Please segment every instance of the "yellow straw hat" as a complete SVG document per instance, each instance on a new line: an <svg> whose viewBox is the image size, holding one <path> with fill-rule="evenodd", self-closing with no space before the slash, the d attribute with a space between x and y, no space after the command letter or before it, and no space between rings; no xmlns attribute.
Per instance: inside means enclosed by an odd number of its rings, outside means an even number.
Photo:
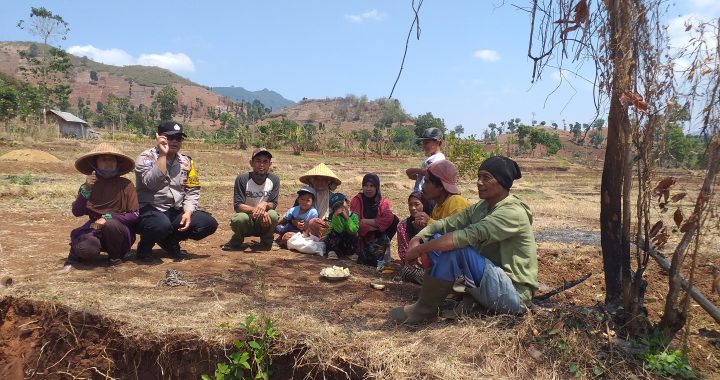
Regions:
<svg viewBox="0 0 720 380"><path fill-rule="evenodd" d="M317 177L315 176L325 177L331 180L330 190L333 190L343 182L335 175L335 174L332 170L327 167L324 163L321 163L316 166L305 173L304 175L300 177L299 181L308 185L312 185L310 182L311 177Z"/></svg>
<svg viewBox="0 0 720 380"><path fill-rule="evenodd" d="M80 156L75 163L75 168L80 172L87 175L91 174L95 169L95 160L98 156L105 155L111 155L117 157L117 168L119 172L118 175L123 175L133 170L135 165L134 160L109 144L105 143L100 143L90 152Z"/></svg>

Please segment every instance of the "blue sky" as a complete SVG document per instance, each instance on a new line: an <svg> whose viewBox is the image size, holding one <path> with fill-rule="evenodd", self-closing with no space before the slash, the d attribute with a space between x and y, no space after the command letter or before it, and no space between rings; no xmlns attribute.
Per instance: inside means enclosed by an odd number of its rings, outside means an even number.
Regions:
<svg viewBox="0 0 720 380"><path fill-rule="evenodd" d="M28 18L31 6L44 6L69 22L71 30L68 39L55 43L72 52L112 64L141 64L163 66L204 86L241 86L249 90L272 89L292 100L343 96L347 94L366 95L371 99L388 96L399 68L407 34L413 15L410 0L398 1L363 0L349 1L146 1L101 2L80 0L34 2L17 0L5 2L0 18L0 40L32 40L37 38L16 27L17 20ZM403 72L394 95L409 113L416 116L428 112L444 119L449 128L462 123L466 132L480 134L490 123L515 118L551 122L590 122L594 116L591 84L566 74L563 87L548 97L558 84L559 72L549 69L541 82L531 85L532 62L526 58L529 23L527 14L499 1L450 1L426 0L420 12L421 38L411 40ZM671 8L668 21L682 30L682 20L689 15L701 15L706 18L720 16L720 0L686 0Z"/></svg>

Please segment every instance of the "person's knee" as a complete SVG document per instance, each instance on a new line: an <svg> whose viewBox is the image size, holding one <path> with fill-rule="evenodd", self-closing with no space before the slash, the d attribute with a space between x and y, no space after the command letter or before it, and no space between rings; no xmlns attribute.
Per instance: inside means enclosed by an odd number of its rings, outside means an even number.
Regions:
<svg viewBox="0 0 720 380"><path fill-rule="evenodd" d="M206 212L202 211L196 211L193 215L197 222L195 225L193 233L191 237L196 240L199 240L208 236L212 234L216 231L218 227L218 223L216 219L210 214Z"/></svg>
<svg viewBox="0 0 720 380"><path fill-rule="evenodd" d="M243 230L250 226L251 222L251 218L249 214L242 212L233 214L230 221L230 225L233 231L238 232L239 230Z"/></svg>
<svg viewBox="0 0 720 380"><path fill-rule="evenodd" d="M91 259L95 258L99 256L101 251L101 242L97 237L93 236L88 236L79 239L72 244L72 248L75 255L82 259Z"/></svg>
<svg viewBox="0 0 720 380"><path fill-rule="evenodd" d="M270 218L273 225L277 225L278 219L279 219L279 215L276 210L274 210L272 209L268 211L268 214Z"/></svg>
<svg viewBox="0 0 720 380"><path fill-rule="evenodd" d="M127 228L123 223L116 219L110 219L105 222L105 223L103 227L103 233L107 232L112 233L125 233L127 230Z"/></svg>
<svg viewBox="0 0 720 380"><path fill-rule="evenodd" d="M142 237L147 237L157 241L162 241L173 232L171 221L164 215L160 215L155 217L144 220L141 220L139 231Z"/></svg>

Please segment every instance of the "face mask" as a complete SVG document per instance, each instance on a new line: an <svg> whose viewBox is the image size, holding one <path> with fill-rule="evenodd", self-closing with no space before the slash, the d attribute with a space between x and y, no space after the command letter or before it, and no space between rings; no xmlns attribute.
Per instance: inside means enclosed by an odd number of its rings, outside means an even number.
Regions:
<svg viewBox="0 0 720 380"><path fill-rule="evenodd" d="M120 171L116 168L117 169L111 169L107 170L101 169L95 169L95 172L97 176L104 178L111 178L117 176L119 172Z"/></svg>

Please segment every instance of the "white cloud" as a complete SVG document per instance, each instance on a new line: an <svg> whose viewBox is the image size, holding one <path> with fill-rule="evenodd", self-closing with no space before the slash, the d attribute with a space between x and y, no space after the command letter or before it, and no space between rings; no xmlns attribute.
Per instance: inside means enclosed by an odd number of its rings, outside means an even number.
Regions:
<svg viewBox="0 0 720 380"><path fill-rule="evenodd" d="M376 9L371 9L373 10L366 11L359 14L353 15L346 14L345 19L353 23L361 23L367 20L375 21L379 21L384 20L385 14L380 12Z"/></svg>
<svg viewBox="0 0 720 380"><path fill-rule="evenodd" d="M500 61L501 57L497 51L493 50L477 50L473 55L474 57L484 61L491 62L495 62Z"/></svg>
<svg viewBox="0 0 720 380"><path fill-rule="evenodd" d="M191 59L185 53L173 53L168 52L161 54L141 54L137 61L138 65L151 66L158 66L173 71L195 71L195 67Z"/></svg>
<svg viewBox="0 0 720 380"><path fill-rule="evenodd" d="M195 67L190 57L183 53L172 53L168 52L160 54L142 54L136 58L122 49L115 48L105 49L100 49L91 45L79 46L72 46L67 49L68 53L78 56L84 56L95 61L107 64L119 66L137 65L161 67L172 71L191 72L195 71Z"/></svg>

